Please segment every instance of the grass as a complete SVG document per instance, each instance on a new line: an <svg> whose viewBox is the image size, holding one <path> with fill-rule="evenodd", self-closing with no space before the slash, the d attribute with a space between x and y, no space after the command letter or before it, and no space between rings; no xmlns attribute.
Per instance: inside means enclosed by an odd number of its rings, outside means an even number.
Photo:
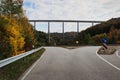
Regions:
<svg viewBox="0 0 120 80"><path fill-rule="evenodd" d="M40 57L45 50L43 47L42 49L30 55L25 57L10 64L2 68L0 68L0 80L18 80L18 79L26 70L27 69L39 58L40 58Z"/></svg>

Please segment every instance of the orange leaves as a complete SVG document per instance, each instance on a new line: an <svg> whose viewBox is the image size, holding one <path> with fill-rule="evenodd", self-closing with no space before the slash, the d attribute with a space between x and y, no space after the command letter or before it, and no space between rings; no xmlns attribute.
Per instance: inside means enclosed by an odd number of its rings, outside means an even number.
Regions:
<svg viewBox="0 0 120 80"><path fill-rule="evenodd" d="M6 33L13 37L19 37L20 34L18 30L14 28L16 27L12 26L8 26L6 29Z"/></svg>
<svg viewBox="0 0 120 80"><path fill-rule="evenodd" d="M17 21L13 20L15 19L10 19L6 17L2 17L3 19L3 23L6 19L7 21L9 22L5 24L2 28L4 28L4 31L0 31L6 35L1 35L7 38L6 40L8 41L5 41L9 43L8 47L9 45L10 49L9 47L9 51L6 52L9 52L9 56L13 56L18 54L17 53L21 50L23 50L25 42L24 39L25 39L22 35L21 30L22 30L20 26L18 25ZM2 20L0 20L1 23L2 21Z"/></svg>
<svg viewBox="0 0 120 80"><path fill-rule="evenodd" d="M13 39L15 38L10 36L9 38L9 42L11 47L11 55L10 53L11 56L18 55L16 54L18 50L17 45L17 40Z"/></svg>
<svg viewBox="0 0 120 80"><path fill-rule="evenodd" d="M113 27L111 27L110 32L108 34L110 41L110 43L115 43L113 44L118 43L119 45L120 41L120 29L116 29Z"/></svg>
<svg viewBox="0 0 120 80"><path fill-rule="evenodd" d="M6 51L8 56L8 53L10 57L11 56L17 55L21 53L21 51L25 51L26 47L28 51L29 50L32 49L32 44L33 46L35 41L34 36L34 31L31 26L28 22L27 18L20 18L17 20L16 20L13 18L11 18L11 19L5 16L0 16L0 39L4 39L1 41L7 42L6 46L5 44L6 48L5 50L8 50ZM0 51L0 53L6 53L4 52ZM1 51L2 50L2 47L0 47ZM1 43L3 42L0 42L0 45L2 45Z"/></svg>
<svg viewBox="0 0 120 80"><path fill-rule="evenodd" d="M24 38L22 37L20 37L17 42L18 44L18 48L21 49L22 49L25 43Z"/></svg>

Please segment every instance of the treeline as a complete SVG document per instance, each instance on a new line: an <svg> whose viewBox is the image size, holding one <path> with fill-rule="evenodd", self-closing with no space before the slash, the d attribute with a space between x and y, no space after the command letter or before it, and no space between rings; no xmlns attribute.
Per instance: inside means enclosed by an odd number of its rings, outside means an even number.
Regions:
<svg viewBox="0 0 120 80"><path fill-rule="evenodd" d="M1 0L0 7L0 59L3 59L8 57L17 55L29 50L33 48L33 45L37 45L35 43L34 31L31 24L29 23L27 18L26 18L24 14L24 10L22 8L23 3L22 0Z"/></svg>
<svg viewBox="0 0 120 80"><path fill-rule="evenodd" d="M98 24L92 27L89 27L89 28L78 33L76 32L68 32L64 33L64 35L63 37L63 33L51 33L50 36L50 43L48 43L48 34L43 32L38 31L36 37L37 37L37 41L38 45L44 46L45 45L58 46L69 45L67 46L82 45L101 45L102 43L102 38L107 38L108 40L108 44L119 44L120 42L120 18L116 18L109 20L100 24ZM40 37L41 36L43 37Z"/></svg>
<svg viewBox="0 0 120 80"><path fill-rule="evenodd" d="M77 33L75 32L65 32L64 34L62 33L52 33L51 36L52 40L51 38L52 42L53 40L52 44L60 46L63 45L75 45L75 40Z"/></svg>
<svg viewBox="0 0 120 80"><path fill-rule="evenodd" d="M37 46L57 46L70 45L71 46L76 45L76 40L75 42L76 38L77 33L75 32L68 32L64 33L64 35L63 37L63 33L51 33L50 36L50 44L48 41L48 34L44 32L38 31L35 33L36 40L37 38L36 44L37 42Z"/></svg>
<svg viewBox="0 0 120 80"><path fill-rule="evenodd" d="M114 18L112 19L107 21L100 24L98 24L85 30L81 31L78 35L76 39L77 40L79 41L79 44L92 44L96 45L101 44L101 39L103 38L107 38L108 40L108 44L116 44L120 43L120 18Z"/></svg>

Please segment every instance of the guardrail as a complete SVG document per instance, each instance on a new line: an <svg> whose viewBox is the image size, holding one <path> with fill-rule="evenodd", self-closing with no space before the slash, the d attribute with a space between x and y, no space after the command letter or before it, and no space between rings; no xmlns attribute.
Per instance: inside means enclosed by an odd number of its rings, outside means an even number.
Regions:
<svg viewBox="0 0 120 80"><path fill-rule="evenodd" d="M1 68L9 64L18 60L31 54L35 52L36 52L42 48L40 47L41 48L34 49L30 51L20 54L16 56L11 57L3 60L0 60L0 68Z"/></svg>

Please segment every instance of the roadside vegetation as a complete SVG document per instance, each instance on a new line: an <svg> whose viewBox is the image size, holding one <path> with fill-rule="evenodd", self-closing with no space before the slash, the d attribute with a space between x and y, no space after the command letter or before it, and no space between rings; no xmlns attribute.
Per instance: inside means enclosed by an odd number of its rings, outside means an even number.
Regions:
<svg viewBox="0 0 120 80"><path fill-rule="evenodd" d="M18 55L23 53L24 52L31 50L31 49L39 47L43 45L43 42L39 43L36 34L37 36L37 31L33 29L33 27L29 22L27 18L24 13L25 13L22 7L23 5L23 1L21 0L1 0L0 3L0 60L6 59L6 58ZM0 80L18 80L18 79L25 70L29 68L42 54L45 50L43 47L41 50L32 54L28 56L18 60L4 67L0 68ZM41 37L40 35L39 37Z"/></svg>
<svg viewBox="0 0 120 80"><path fill-rule="evenodd" d="M2 68L0 68L0 80L18 80L18 79L26 70L27 69L39 58L40 58L40 57L43 53L45 50L43 47L42 49L28 56L14 62Z"/></svg>
<svg viewBox="0 0 120 80"><path fill-rule="evenodd" d="M0 59L5 59L5 58L17 55L29 50L31 50L33 45L36 46L35 39L36 41L34 34L35 30L34 32L32 25L29 23L27 18L25 17L23 8L22 7L23 3L22 0L1 0L0 7Z"/></svg>

